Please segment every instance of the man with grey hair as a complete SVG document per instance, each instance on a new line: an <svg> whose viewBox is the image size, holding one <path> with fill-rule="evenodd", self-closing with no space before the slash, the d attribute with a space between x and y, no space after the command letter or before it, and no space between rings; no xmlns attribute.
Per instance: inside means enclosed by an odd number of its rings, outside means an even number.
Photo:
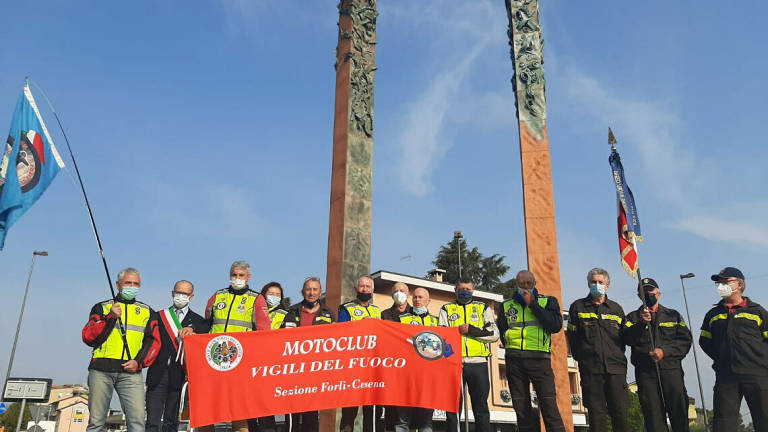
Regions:
<svg viewBox="0 0 768 432"><path fill-rule="evenodd" d="M579 367L584 404L589 411L589 423L590 431L603 432L607 430L607 417L610 416L613 432L624 432L628 430L627 415L629 404L626 381L627 361L625 354L625 344L620 335L625 324L625 315L621 306L608 298L607 293L610 287L610 278L608 272L601 268L592 268L587 275L587 283L589 291L586 297L573 302L569 309L569 318L566 334L573 357L579 362Z"/></svg>
<svg viewBox="0 0 768 432"><path fill-rule="evenodd" d="M264 296L250 289L248 283L251 277L250 265L245 261L237 260L230 267L230 283L228 287L218 290L209 298L205 311L205 319L210 323L210 333L239 332L271 330L271 324L268 306ZM248 432L248 419L231 421L231 428L233 432ZM198 428L200 432L213 432L215 425L208 425Z"/></svg>
<svg viewBox="0 0 768 432"><path fill-rule="evenodd" d="M716 374L713 397L714 415L713 428L714 432L729 432L737 429L742 398L746 399L756 432L768 431L768 352L768 311L760 305L743 295L746 288L745 275L736 267L725 267L718 273L711 276L716 291L721 300L707 312L702 323L699 344L704 351L713 361L712 366Z"/></svg>
<svg viewBox="0 0 768 432"><path fill-rule="evenodd" d="M342 322L356 321L369 318L376 319L381 319L381 312L380 308L371 302L374 289L373 279L366 275L362 275L357 279L356 288L356 298L339 306L338 321ZM374 406L363 406L363 428L364 432L376 430L384 430L384 423L381 419L383 413L380 406L376 406L376 412L374 417ZM358 411L358 407L347 407L342 409L342 416L340 420L340 430L343 432L352 432Z"/></svg>
<svg viewBox="0 0 768 432"><path fill-rule="evenodd" d="M153 310L147 305L135 300L141 285L141 278L138 270L128 267L119 272L116 284L118 294L112 299L95 304L91 309L88 322L82 330L82 341L93 349L88 376L89 398L88 402L90 413L87 432L103 432L105 428L106 418L113 392L117 392L125 418L128 432L144 432L145 400L144 386L141 369L152 365L159 353L161 342L157 319Z"/></svg>

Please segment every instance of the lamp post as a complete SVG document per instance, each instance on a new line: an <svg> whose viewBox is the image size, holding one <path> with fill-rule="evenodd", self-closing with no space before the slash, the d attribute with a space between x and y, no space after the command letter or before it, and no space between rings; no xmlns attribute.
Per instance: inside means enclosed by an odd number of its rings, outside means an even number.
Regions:
<svg viewBox="0 0 768 432"><path fill-rule="evenodd" d="M702 382L700 374L697 353L695 343L692 343L692 349L694 354L694 358L697 375L698 384L700 392L701 402L703 411L703 415L705 430L709 431L707 415L704 398ZM695 276L693 273L688 273L686 274L681 274L680 277L686 311L687 318L689 326L691 325L691 320L687 301L687 297L685 288L684 279L691 278Z"/></svg>
<svg viewBox="0 0 768 432"><path fill-rule="evenodd" d="M458 254L458 278L460 281L462 272L461 259L461 240L463 237L462 233L460 230L456 230L455 232L454 230L454 240L455 240L457 244Z"/></svg>
<svg viewBox="0 0 768 432"><path fill-rule="evenodd" d="M22 322L23 314L28 294L30 284L35 262L37 256L48 256L48 251L34 251L28 278L18 321L13 345L10 358L6 376L4 381L3 390L3 395L0 396L0 399L4 397L5 389L7 382L11 375L12 367L16 349L21 326ZM23 415L23 408L22 413Z"/></svg>

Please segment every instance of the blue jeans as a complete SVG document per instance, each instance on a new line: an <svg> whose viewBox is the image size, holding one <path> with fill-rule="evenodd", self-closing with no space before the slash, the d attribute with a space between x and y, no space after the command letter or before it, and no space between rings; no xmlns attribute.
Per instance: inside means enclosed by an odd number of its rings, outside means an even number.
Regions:
<svg viewBox="0 0 768 432"><path fill-rule="evenodd" d="M88 380L89 392L89 406L90 416L86 432L104 432L107 414L114 389L117 392L126 421L127 432L145 432L145 398L143 378L141 373L114 372L105 372L94 370L89 370Z"/></svg>

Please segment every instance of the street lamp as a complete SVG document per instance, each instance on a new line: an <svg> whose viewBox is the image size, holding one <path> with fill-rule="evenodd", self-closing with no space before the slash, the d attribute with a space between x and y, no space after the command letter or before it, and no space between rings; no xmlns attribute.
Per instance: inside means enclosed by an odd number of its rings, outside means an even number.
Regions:
<svg viewBox="0 0 768 432"><path fill-rule="evenodd" d="M5 379L3 389L2 388L3 393L0 397L1 400L4 397L5 389L8 380L11 375L12 367L21 326L22 322L23 314L28 294L30 284L35 262L37 256L48 256L48 251L34 251L29 274L21 307L14 340L6 376Z"/></svg>
<svg viewBox="0 0 768 432"><path fill-rule="evenodd" d="M454 240L456 240L458 252L458 275L459 281L461 278L462 269L461 262L461 240L463 237L462 232L459 230L455 230L454 233Z"/></svg>
<svg viewBox="0 0 768 432"><path fill-rule="evenodd" d="M705 431L709 431L707 415L704 398L702 382L700 374L696 348L695 343L692 343L692 349L694 354L694 358L697 375L698 384L700 392L701 401L703 412L703 416L705 428ZM691 278L695 276L693 273L688 273L686 274L681 274L680 277L684 299L688 323L689 327L692 323L690 316L689 311L686 292L685 288L684 279Z"/></svg>

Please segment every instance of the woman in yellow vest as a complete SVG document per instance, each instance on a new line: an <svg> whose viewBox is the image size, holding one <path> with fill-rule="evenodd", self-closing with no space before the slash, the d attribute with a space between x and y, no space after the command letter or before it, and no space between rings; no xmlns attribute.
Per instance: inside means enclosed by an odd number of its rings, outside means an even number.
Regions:
<svg viewBox="0 0 768 432"><path fill-rule="evenodd" d="M261 295L265 300L269 309L269 316L272 330L281 328L282 324L287 312L283 306L283 290L281 285L277 282L272 281L264 285L261 291ZM275 418L272 414L271 416L260 417L257 419L249 419L248 424L249 432L274 432L276 428Z"/></svg>

